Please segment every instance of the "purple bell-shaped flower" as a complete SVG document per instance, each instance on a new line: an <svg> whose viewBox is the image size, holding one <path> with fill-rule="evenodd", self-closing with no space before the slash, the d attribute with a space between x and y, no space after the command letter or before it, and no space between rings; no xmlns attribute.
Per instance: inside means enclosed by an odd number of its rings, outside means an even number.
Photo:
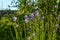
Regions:
<svg viewBox="0 0 60 40"><path fill-rule="evenodd" d="M28 15L26 15L25 14L24 19L28 19Z"/></svg>
<svg viewBox="0 0 60 40"><path fill-rule="evenodd" d="M29 16L31 19L34 18L34 14L32 12Z"/></svg>
<svg viewBox="0 0 60 40"><path fill-rule="evenodd" d="M23 20L26 22L24 23L28 23L29 22L28 19Z"/></svg>
<svg viewBox="0 0 60 40"><path fill-rule="evenodd" d="M13 18L13 21L16 21L17 19L17 17L15 15Z"/></svg>
<svg viewBox="0 0 60 40"><path fill-rule="evenodd" d="M39 15L39 11L35 9L34 12L37 16Z"/></svg>
<svg viewBox="0 0 60 40"><path fill-rule="evenodd" d="M30 22L28 20L28 16L26 14L24 17L25 24L26 23Z"/></svg>
<svg viewBox="0 0 60 40"><path fill-rule="evenodd" d="M57 5L56 3L55 8L58 9L58 4Z"/></svg>
<svg viewBox="0 0 60 40"><path fill-rule="evenodd" d="M30 6L31 4L31 2L26 3Z"/></svg>

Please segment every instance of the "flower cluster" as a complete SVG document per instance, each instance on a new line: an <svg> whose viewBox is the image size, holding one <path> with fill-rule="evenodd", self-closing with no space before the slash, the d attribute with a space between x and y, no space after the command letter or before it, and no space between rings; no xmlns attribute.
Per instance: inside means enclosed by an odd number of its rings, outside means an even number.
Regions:
<svg viewBox="0 0 60 40"><path fill-rule="evenodd" d="M24 21L25 21L25 23L28 23L30 21L28 20L30 18L30 19L34 19L35 16L36 15L38 16L39 15L39 12L37 10L34 11L34 13L31 13L29 15L26 15L24 16ZM44 16L44 14L41 14L41 16L37 19L42 20L42 17ZM35 14L34 13L35 13Z"/></svg>
<svg viewBox="0 0 60 40"><path fill-rule="evenodd" d="M39 15L39 11L35 9L34 12L37 16Z"/></svg>
<svg viewBox="0 0 60 40"><path fill-rule="evenodd" d="M26 15L24 16L24 20L27 24L29 22L28 19L28 15Z"/></svg>

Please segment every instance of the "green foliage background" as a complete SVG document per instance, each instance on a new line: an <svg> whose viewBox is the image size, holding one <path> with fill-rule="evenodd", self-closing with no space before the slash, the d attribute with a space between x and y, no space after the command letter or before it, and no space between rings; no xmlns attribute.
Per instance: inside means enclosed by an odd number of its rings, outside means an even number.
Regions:
<svg viewBox="0 0 60 40"><path fill-rule="evenodd" d="M37 0L39 1L35 3L35 2L32 1L34 0L30 0L22 1L24 0L19 0L20 3L18 7L17 13L13 14L14 13L10 14L9 13L2 15L0 15L0 40L28 40L29 37L30 39L31 40L60 40L60 19L57 18L60 16L60 1L54 0ZM34 15L34 19L33 20L29 18L29 22L27 23L25 23L24 19L24 15L29 15L30 13L34 13L34 9L37 7L38 7L37 10L39 11L39 15L38 16ZM42 15L42 20L38 20L39 16L40 18L43 13L44 15L43 17ZM17 20L15 21L13 21L13 17L16 16L17 18ZM29 28L30 31L28 32L26 32L26 28ZM30 5L26 4L29 2L33 3ZM53 13L54 11L56 15L55 16L51 14ZM55 8L55 4L56 6L58 3L58 8ZM16 24L18 24L18 27L16 27ZM35 36L32 34L35 33ZM58 26L55 25L58 24ZM34 4L35 4L35 5L34 6Z"/></svg>

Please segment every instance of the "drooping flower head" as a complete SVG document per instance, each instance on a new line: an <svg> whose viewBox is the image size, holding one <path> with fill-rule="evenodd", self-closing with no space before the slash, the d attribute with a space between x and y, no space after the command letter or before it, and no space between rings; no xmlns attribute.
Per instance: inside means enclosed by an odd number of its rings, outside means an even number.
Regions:
<svg viewBox="0 0 60 40"><path fill-rule="evenodd" d="M28 40L30 40L30 37L28 37Z"/></svg>
<svg viewBox="0 0 60 40"><path fill-rule="evenodd" d="M24 17L25 24L26 23L30 22L28 20L28 16L26 14Z"/></svg>
<svg viewBox="0 0 60 40"><path fill-rule="evenodd" d="M30 2L26 3L30 6L32 3Z"/></svg>
<svg viewBox="0 0 60 40"><path fill-rule="evenodd" d="M36 9L35 8L34 13L38 16L39 15L39 11Z"/></svg>
<svg viewBox="0 0 60 40"><path fill-rule="evenodd" d="M42 17L39 17L38 20L42 20Z"/></svg>
<svg viewBox="0 0 60 40"><path fill-rule="evenodd" d="M53 30L54 34L56 31L57 30Z"/></svg>
<svg viewBox="0 0 60 40"><path fill-rule="evenodd" d="M28 15L26 15L25 14L24 19L28 19Z"/></svg>
<svg viewBox="0 0 60 40"><path fill-rule="evenodd" d="M28 23L29 22L28 19L24 19L25 23Z"/></svg>
<svg viewBox="0 0 60 40"><path fill-rule="evenodd" d="M20 25L16 24L16 28L17 27Z"/></svg>
<svg viewBox="0 0 60 40"><path fill-rule="evenodd" d="M26 32L30 32L30 29L28 28L26 28Z"/></svg>
<svg viewBox="0 0 60 40"><path fill-rule="evenodd" d="M54 25L57 27L59 27L59 24Z"/></svg>
<svg viewBox="0 0 60 40"><path fill-rule="evenodd" d="M33 32L33 36L36 36L36 34L37 33Z"/></svg>
<svg viewBox="0 0 60 40"><path fill-rule="evenodd" d="M34 14L32 12L29 16L31 19L34 18Z"/></svg>
<svg viewBox="0 0 60 40"><path fill-rule="evenodd" d="M58 4L57 5L56 3L55 8L58 9Z"/></svg>
<svg viewBox="0 0 60 40"><path fill-rule="evenodd" d="M53 10L52 14L55 18L56 14Z"/></svg>
<svg viewBox="0 0 60 40"><path fill-rule="evenodd" d="M60 20L60 16L58 16L59 21Z"/></svg>
<svg viewBox="0 0 60 40"><path fill-rule="evenodd" d="M13 18L13 21L16 21L17 19L17 17L15 15Z"/></svg>

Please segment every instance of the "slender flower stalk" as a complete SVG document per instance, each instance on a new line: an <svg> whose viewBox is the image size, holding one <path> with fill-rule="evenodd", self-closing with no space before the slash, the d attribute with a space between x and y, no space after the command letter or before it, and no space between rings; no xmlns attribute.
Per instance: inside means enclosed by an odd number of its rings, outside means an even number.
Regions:
<svg viewBox="0 0 60 40"><path fill-rule="evenodd" d="M25 14L24 19L28 19L28 15L26 15Z"/></svg>
<svg viewBox="0 0 60 40"><path fill-rule="evenodd" d="M42 27L41 29L40 27L40 40L44 40L45 36L44 25L44 20L41 20L40 23Z"/></svg>

